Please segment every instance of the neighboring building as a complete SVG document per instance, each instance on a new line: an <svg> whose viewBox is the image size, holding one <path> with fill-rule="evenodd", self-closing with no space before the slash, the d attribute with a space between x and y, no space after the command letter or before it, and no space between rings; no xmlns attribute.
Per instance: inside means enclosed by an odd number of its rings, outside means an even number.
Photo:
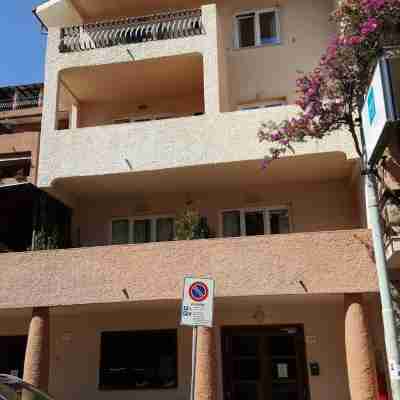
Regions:
<svg viewBox="0 0 400 400"><path fill-rule="evenodd" d="M68 225L68 221L60 210L67 210L64 205L36 187L38 164L43 98L43 84L24 85L0 88L0 252L25 251L29 249L50 248L55 247L53 243L48 243L46 230L50 229L54 231L55 227L60 222ZM61 112L59 124L63 123ZM67 243L63 239L60 243ZM61 239L57 238L57 244Z"/></svg>
<svg viewBox="0 0 400 400"><path fill-rule="evenodd" d="M330 0L220 1L210 5L197 0L151 1L51 0L36 9L36 14L49 29L38 179L38 185L72 209L71 240L73 249L0 254L0 344L19 340L19 350L29 334L24 378L49 390L58 400L95 398L182 399L189 396L191 356L191 330L177 326L184 275L211 276L216 279L215 329L199 331L196 398L225 400L348 399L374 392L376 375L385 376L383 342L377 281L365 215L359 164L350 136L342 132L325 140L296 144L296 154L273 163L268 170L261 170L261 160L269 149L258 142L257 131L262 121L279 120L294 114L296 72L312 69L327 44L333 30L328 17L334 3ZM174 242L174 219L189 205L205 217L213 239ZM13 370L22 364L12 360L4 367Z"/></svg>

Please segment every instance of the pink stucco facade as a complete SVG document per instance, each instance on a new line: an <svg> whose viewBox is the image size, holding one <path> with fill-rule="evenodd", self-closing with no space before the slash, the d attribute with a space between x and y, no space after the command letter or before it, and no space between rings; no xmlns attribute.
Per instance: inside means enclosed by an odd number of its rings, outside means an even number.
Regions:
<svg viewBox="0 0 400 400"><path fill-rule="evenodd" d="M10 308L122 302L128 301L122 290L127 289L130 301L143 302L147 301L178 300L181 295L183 275L212 276L218 283L217 296L222 298L255 296L301 294L306 292L299 281L302 281L310 294L377 292L377 282L370 250L370 233L365 230L342 231L242 238L202 240L122 246L111 246L25 253L12 253L0 255L1 270L0 297L0 308Z"/></svg>

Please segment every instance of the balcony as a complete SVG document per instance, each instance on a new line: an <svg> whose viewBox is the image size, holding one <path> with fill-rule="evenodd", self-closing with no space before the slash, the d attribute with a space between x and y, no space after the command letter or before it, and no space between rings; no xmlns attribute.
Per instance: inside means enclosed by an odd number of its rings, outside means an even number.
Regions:
<svg viewBox="0 0 400 400"><path fill-rule="evenodd" d="M201 9L193 9L136 17L105 21L63 28L61 30L61 36L59 48L62 53L81 51L115 46L119 45L180 38L204 34L204 27L202 21L202 13Z"/></svg>
<svg viewBox="0 0 400 400"><path fill-rule="evenodd" d="M32 124L40 121L42 102L43 104L43 84L32 84L28 85L23 85L0 88L0 128L7 129L8 125L10 131L12 126L18 124ZM18 121L15 119L13 120L14 117L18 117Z"/></svg>
<svg viewBox="0 0 400 400"><path fill-rule="evenodd" d="M1 275L0 290L0 308L15 308L29 306L48 306L127 302L126 292L130 301L178 300L181 295L181 283L184 275L211 275L217 280L217 297L256 296L282 294L327 293L374 292L378 291L374 263L369 252L370 234L368 230L348 230L346 231L322 232L240 238L218 239L136 245L121 245L63 250L0 254Z"/></svg>

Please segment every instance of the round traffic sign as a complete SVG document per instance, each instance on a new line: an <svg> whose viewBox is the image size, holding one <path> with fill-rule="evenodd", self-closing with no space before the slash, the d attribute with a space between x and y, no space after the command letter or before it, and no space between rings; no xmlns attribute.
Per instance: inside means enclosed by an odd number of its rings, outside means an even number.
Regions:
<svg viewBox="0 0 400 400"><path fill-rule="evenodd" d="M195 282L190 286L189 291L189 295L192 300L196 302L201 302L207 299L209 292L208 288L206 284L202 282Z"/></svg>

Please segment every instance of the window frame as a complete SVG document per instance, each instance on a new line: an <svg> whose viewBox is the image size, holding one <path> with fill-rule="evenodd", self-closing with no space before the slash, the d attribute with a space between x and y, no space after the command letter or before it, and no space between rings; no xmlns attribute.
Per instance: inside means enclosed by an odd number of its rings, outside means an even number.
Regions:
<svg viewBox="0 0 400 400"><path fill-rule="evenodd" d="M223 209L219 211L219 237L222 238L247 237L246 231L245 216L247 212L263 211L264 231L264 235L270 235L271 233L270 219L269 217L271 211L275 211L282 210L288 212L289 228L289 233L293 232L291 209L288 205L282 205L278 206L267 206L236 208ZM224 212L240 211L240 236L224 236L223 233L224 229L223 224L223 214Z"/></svg>
<svg viewBox="0 0 400 400"><path fill-rule="evenodd" d="M234 48L239 50L240 49L248 49L265 46L272 46L281 44L281 35L280 12L280 7L269 7L271 8L256 9L246 10L238 12L234 14ZM239 19L239 17L247 15L248 14L254 14L254 45L250 46L240 46ZM269 43L262 43L261 40L260 17L260 14L267 13L273 13L274 13L276 28L276 41Z"/></svg>
<svg viewBox="0 0 400 400"><path fill-rule="evenodd" d="M115 330L105 330L100 332L99 345L99 357L97 377L97 387L99 391L141 391L176 390L179 386L179 333L177 328L162 328L160 329L137 329ZM165 387L137 387L136 386L123 387L111 385L105 385L102 381L102 368L104 367L103 362L103 343L102 341L103 335L112 334L123 334L123 333L135 335L136 334L160 335L162 332L167 333L175 333L176 343L175 372L176 370L176 381L173 386Z"/></svg>
<svg viewBox="0 0 400 400"><path fill-rule="evenodd" d="M148 244L146 243L137 243L133 241L133 229L135 221L139 220L140 221L146 220L150 220L150 224L151 228L150 235L151 240L147 243L162 243L157 241L157 219L171 218L175 221L177 215L171 214L158 214L156 215L152 214L149 215L143 215L132 217L114 217L110 219L109 226L109 231L108 238L109 245L114 245L112 241L113 240L112 235L112 227L114 221L128 220L129 225L128 240L128 244ZM175 223L174 225L174 237L175 235Z"/></svg>

